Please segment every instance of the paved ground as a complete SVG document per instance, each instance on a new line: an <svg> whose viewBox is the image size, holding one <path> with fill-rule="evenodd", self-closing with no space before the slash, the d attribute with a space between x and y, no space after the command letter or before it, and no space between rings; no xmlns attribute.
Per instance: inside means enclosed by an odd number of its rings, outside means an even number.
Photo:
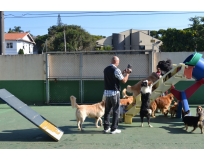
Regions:
<svg viewBox="0 0 205 160"><path fill-rule="evenodd" d="M128 124L120 123L119 128L122 129L122 133L115 135L102 133L103 128L95 128L94 121L95 120L87 118L84 124L84 131L78 131L77 129L75 117L75 109L69 106L29 106L34 110L65 132L60 141L56 142L48 135L41 130L10 107L5 104L0 104L0 149L204 149L204 134L201 134L199 128L196 129L194 133L190 133L192 127L188 128L188 132L183 130L183 122L178 118L165 117L160 114L156 114L156 118L152 118L151 121L153 128L149 128L145 118L144 127L140 127L140 121L139 116L133 117L133 124ZM190 107L192 115L195 115L195 107Z"/></svg>

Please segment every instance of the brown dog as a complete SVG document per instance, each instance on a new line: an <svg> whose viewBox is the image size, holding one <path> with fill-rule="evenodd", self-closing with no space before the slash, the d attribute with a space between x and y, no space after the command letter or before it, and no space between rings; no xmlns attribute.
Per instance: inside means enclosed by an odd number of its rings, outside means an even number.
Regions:
<svg viewBox="0 0 205 160"><path fill-rule="evenodd" d="M146 78L139 81L139 82L132 86L128 85L127 88L127 92L132 93L133 93L133 98L134 96L133 103L135 104L136 102L135 97L139 95L140 93L141 88L141 84L144 80L148 80L150 86L150 84L152 84L160 78L158 76L154 71L151 75ZM155 84L152 88L152 90L156 89Z"/></svg>
<svg viewBox="0 0 205 160"><path fill-rule="evenodd" d="M196 112L197 116L189 116L189 109L186 114L182 109L182 115L183 121L185 125L185 129L187 130L189 126L192 126L193 128L194 129L190 132L194 132L196 129L197 128L199 127L201 131L201 134L205 133L204 132L204 112L202 107L200 106L199 105L196 109Z"/></svg>
<svg viewBox="0 0 205 160"><path fill-rule="evenodd" d="M172 107L171 105L169 112L171 114L171 118L172 117L176 116L178 105L178 103L174 101L174 103Z"/></svg>
<svg viewBox="0 0 205 160"><path fill-rule="evenodd" d="M123 89L122 93L122 97L124 98L120 99L120 105L128 105L132 103L133 101L133 96L128 96L126 93L126 89L127 88Z"/></svg>
<svg viewBox="0 0 205 160"><path fill-rule="evenodd" d="M105 107L105 102L104 100L98 103L90 105L78 105L76 102L76 97L72 96L70 96L70 98L71 104L73 108L77 108L76 111L76 115L77 125L79 130L82 130L82 123L85 121L86 117L93 118L97 119L96 120L95 124L97 128L99 128L98 123L98 121L100 121L102 127L102 121L101 117L104 115Z"/></svg>
<svg viewBox="0 0 205 160"><path fill-rule="evenodd" d="M165 96L159 97L155 99L155 100L150 103L150 107L152 110L152 117L155 117L155 111L158 109L160 109L161 113L165 115L166 117L169 111L169 108L171 104L174 99L174 95L171 93L170 93Z"/></svg>

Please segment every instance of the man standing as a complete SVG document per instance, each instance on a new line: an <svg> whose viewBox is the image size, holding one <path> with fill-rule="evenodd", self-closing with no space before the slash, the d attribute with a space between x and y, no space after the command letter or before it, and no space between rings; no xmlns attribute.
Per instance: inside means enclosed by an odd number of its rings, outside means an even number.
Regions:
<svg viewBox="0 0 205 160"><path fill-rule="evenodd" d="M123 70L124 74L123 76L122 73L120 69L116 67L118 67L120 61L118 57L117 56L113 56L111 60L111 64L104 69L104 95L102 95L106 98L105 105L104 124L104 132L106 133L110 132L112 134L121 133L121 130L117 129L118 127L118 119L120 112L119 113L120 103L120 80L122 83L126 83L128 79L129 75L132 71L132 70L128 68L124 71ZM112 124L110 127L110 113L111 109L113 109Z"/></svg>

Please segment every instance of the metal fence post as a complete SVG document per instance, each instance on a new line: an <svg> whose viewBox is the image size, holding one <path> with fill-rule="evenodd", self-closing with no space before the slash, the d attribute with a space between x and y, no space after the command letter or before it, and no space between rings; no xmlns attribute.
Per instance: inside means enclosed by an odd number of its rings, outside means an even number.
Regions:
<svg viewBox="0 0 205 160"><path fill-rule="evenodd" d="M83 103L83 79L82 81L83 73L82 74L83 66L83 53L80 53L80 68L79 66L80 72L79 70L80 76L80 95L81 103Z"/></svg>
<svg viewBox="0 0 205 160"><path fill-rule="evenodd" d="M45 53L46 55L46 103L49 104L50 98L49 100L50 97L49 92L50 94L49 85L49 68L48 55L49 54Z"/></svg>

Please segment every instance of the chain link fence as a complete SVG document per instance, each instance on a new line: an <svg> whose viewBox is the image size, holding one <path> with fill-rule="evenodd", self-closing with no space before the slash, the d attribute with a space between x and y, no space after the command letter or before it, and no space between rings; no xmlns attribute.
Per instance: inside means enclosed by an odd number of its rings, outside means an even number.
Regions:
<svg viewBox="0 0 205 160"><path fill-rule="evenodd" d="M152 71L152 55L150 50L145 52L151 53L149 54L140 54L141 50L139 51L135 51L131 50L127 51L123 50L124 51L117 51L85 52L47 52L46 55L47 56L46 61L46 85L47 99L47 103L51 104L54 103L58 104L63 103L70 103L69 99L70 95L75 93L82 104L85 100L85 95L84 94L87 87L89 91L90 90L100 90L94 87L90 86L88 81L92 81L93 86L100 81L99 88L103 90L102 86L104 82L103 81L103 69L111 63L111 58L116 55L120 58L120 63L118 67L122 70L126 68L128 64L132 65L132 69L133 71L130 76L128 80L139 80L148 76Z"/></svg>

